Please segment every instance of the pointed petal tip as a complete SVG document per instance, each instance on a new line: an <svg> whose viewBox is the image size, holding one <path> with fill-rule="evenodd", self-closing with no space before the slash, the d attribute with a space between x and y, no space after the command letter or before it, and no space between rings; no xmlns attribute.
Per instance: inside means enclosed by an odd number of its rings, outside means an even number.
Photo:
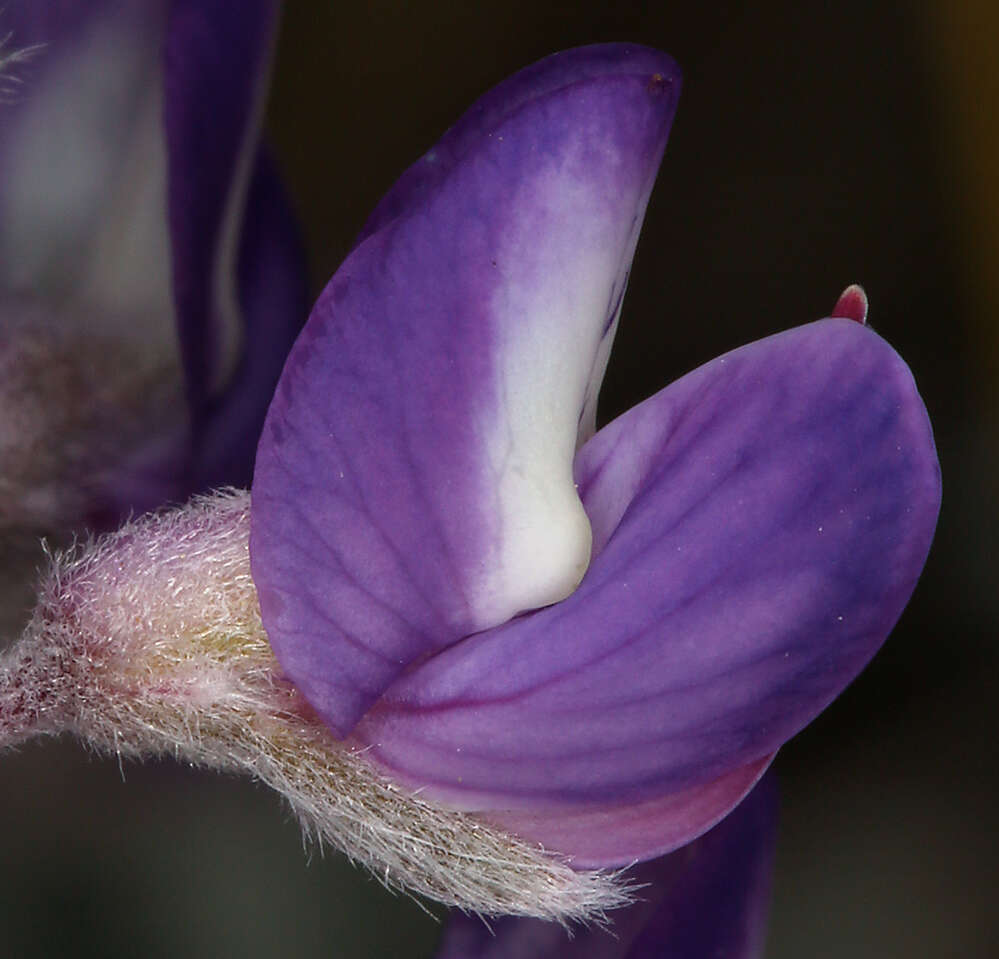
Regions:
<svg viewBox="0 0 999 959"><path fill-rule="evenodd" d="M866 325L869 308L868 297L863 287L858 284L850 284L840 296L830 315L833 318L843 318L850 319L862 325Z"/></svg>
<svg viewBox="0 0 999 959"><path fill-rule="evenodd" d="M668 132L682 86L682 71L672 58L659 50L635 44L609 43L578 47L552 54L517 72L480 97L425 155L411 165L378 204L359 235L358 244L392 220L411 211L426 199L477 144L492 136L517 113L529 109L540 100L566 93L571 88L594 82L605 82L628 77L639 77L648 93L645 100L656 104L658 114L664 121L663 142Z"/></svg>

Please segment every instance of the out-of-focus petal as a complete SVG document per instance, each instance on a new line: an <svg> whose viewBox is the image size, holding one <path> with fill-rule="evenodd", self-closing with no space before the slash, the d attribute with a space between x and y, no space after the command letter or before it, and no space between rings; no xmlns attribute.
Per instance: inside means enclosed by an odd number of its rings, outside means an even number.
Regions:
<svg viewBox="0 0 999 959"><path fill-rule="evenodd" d="M489 819L503 822L502 810L564 809L577 814L593 804L641 802L710 781L774 751L825 707L863 667L889 633L915 586L929 548L939 507L939 470L928 419L907 367L880 337L852 320L829 319L785 332L722 356L681 379L602 430L578 455L575 474L594 529L595 558L580 588L566 601L464 641L430 659L393 685L356 732L372 758L396 778L460 808L490 810ZM572 855L541 831L527 835Z"/></svg>
<svg viewBox="0 0 999 959"><path fill-rule="evenodd" d="M56 532L112 526L130 512L142 512L211 485L248 483L264 413L288 349L305 316L303 255L271 164L259 151L256 121L274 5L120 0L11 0L0 5L0 37L21 55L5 69L0 114L0 461L0 531ZM245 347L235 351L225 390L216 392L198 409L193 434L181 383L170 259L183 261L207 247L200 229L212 227L181 201L172 250L167 210L168 153L164 119L164 46L170 70L171 182L176 195L191 167L201 193L190 202L206 204L208 220L221 219L205 278L221 299L223 273L234 289L238 276ZM220 340L222 310L207 316L180 315L182 331L197 326L207 342ZM258 30L264 50L260 57L239 57L231 22L240 24L239 36ZM248 133L233 150L230 117L205 115L206 100L211 108L232 104ZM228 181L219 171L219 146L229 157ZM224 92L241 84L250 91L241 100ZM250 186L245 183L251 156L257 158ZM221 196L208 196L215 175Z"/></svg>
<svg viewBox="0 0 999 959"><path fill-rule="evenodd" d="M444 135L432 149L406 170L380 202L365 224L358 239L358 243L390 221L423 203L470 151L476 148L483 136L490 136L497 127L530 102L572 84L622 74L622 66L631 74L653 77L658 74L676 86L673 96L678 94L679 72L675 64L668 62L661 52L640 46L608 44L571 49L554 55L525 68L482 96Z"/></svg>
<svg viewBox="0 0 999 959"><path fill-rule="evenodd" d="M268 150L261 146L246 199L238 261L238 290L244 334L238 362L221 395L208 407L199 429L193 459L195 473L191 478L191 488L200 490L225 485L250 486L255 450L283 363L308 315L308 286L305 266L306 260L297 222Z"/></svg>
<svg viewBox="0 0 999 959"><path fill-rule="evenodd" d="M0 9L0 35L31 54L14 65L19 86L0 112L0 328L5 365L36 364L43 373L19 392L6 385L3 428L5 457L0 510L6 521L32 528L112 524L132 510L141 511L212 485L248 484L264 414L288 350L306 315L304 257L285 196L259 143L259 124L277 5L273 0L234 5L223 0L133 3L129 0L14 0ZM179 396L178 333L184 345L189 405ZM76 396L63 395L69 379L79 387ZM29 420L38 434L20 429Z"/></svg>
<svg viewBox="0 0 999 959"><path fill-rule="evenodd" d="M505 917L486 925L478 918L453 912L435 959L660 959L667 956L671 959L753 959L761 955L769 904L776 831L776 790L770 777L761 782L733 813L704 836L677 852L637 866L628 873L636 882L645 884L635 905L611 914L608 928L596 926L575 930L571 940L561 926L532 919Z"/></svg>
<svg viewBox="0 0 999 959"><path fill-rule="evenodd" d="M0 7L0 32L14 49L29 51L13 67L0 114L0 451L0 526L49 531L115 523L125 511L151 509L176 492L187 454L187 422L181 396L175 391L177 354L169 276L169 241L166 220L166 154L162 126L161 56L166 4L100 0L11 0Z"/></svg>
<svg viewBox="0 0 999 959"><path fill-rule="evenodd" d="M591 531L573 484L572 463L578 437L588 435L589 412L606 359L638 230L673 115L678 84L676 68L666 56L616 45L551 58L534 68L528 85L512 79L516 108L500 110L506 84L489 99L493 123L475 128L445 173L402 190L395 214L356 248L327 287L284 369L257 454L251 554L267 632L282 666L336 733L346 733L408 663L522 611L560 600L577 586L589 560ZM589 56L600 65L590 74L580 66Z"/></svg>
<svg viewBox="0 0 999 959"><path fill-rule="evenodd" d="M237 266L243 211L256 157L271 49L278 9L277 0L171 0L164 51L164 114L169 165L168 184L169 224L173 255L173 285L180 345L196 441L214 397L227 382L245 336L240 312Z"/></svg>
<svg viewBox="0 0 999 959"><path fill-rule="evenodd" d="M149 315L149 352L175 352L169 277L169 255L164 188L166 162L161 123L160 49L164 17L164 3L12 0L0 9L0 33L9 33L12 46L35 48L31 58L17 66L18 89L0 113L0 284L9 292L87 304L87 330L114 333Z"/></svg>

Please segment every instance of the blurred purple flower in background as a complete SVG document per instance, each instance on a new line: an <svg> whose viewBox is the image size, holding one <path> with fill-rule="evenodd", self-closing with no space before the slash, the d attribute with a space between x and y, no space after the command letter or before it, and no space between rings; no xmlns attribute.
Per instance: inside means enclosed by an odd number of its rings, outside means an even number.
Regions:
<svg viewBox="0 0 999 959"><path fill-rule="evenodd" d="M28 52L8 66L7 98L0 113L0 526L47 530L110 525L131 510L146 510L212 485L248 482L260 426L283 360L306 313L304 261L290 211L259 134L278 5L274 0L235 4L213 0L163 0L139 4L117 0L11 0L0 7L0 27L10 50Z"/></svg>
<svg viewBox="0 0 999 959"><path fill-rule="evenodd" d="M543 955L552 935L556 954L650 956L668 942L694 957L715 946L746 957L758 948L773 826L766 784L717 827L759 781L777 749L822 710L875 654L909 599L929 549L940 500L939 470L927 415L903 360L864 324L867 302L851 287L833 317L753 343L702 366L596 432L596 405L643 216L676 107L680 74L666 55L618 44L569 50L529 67L484 96L389 192L321 297L284 367L258 447L252 495L228 493L130 524L111 537L56 560L22 642L0 665L0 744L68 727L100 748L130 755L166 754L258 776L286 796L305 826L394 882L468 909L560 919L595 917L625 898L607 870L691 846L638 870L647 898L622 914L619 941L587 931L566 947L560 929L502 919L497 940L457 918L442 955ZM174 279L191 410L206 410L201 437L233 421L210 398L223 325L213 323L203 258L175 264ZM172 235L205 239L193 210L200 172L171 206ZM198 125L183 126L178 157L196 153ZM167 69L168 144L175 115Z"/></svg>

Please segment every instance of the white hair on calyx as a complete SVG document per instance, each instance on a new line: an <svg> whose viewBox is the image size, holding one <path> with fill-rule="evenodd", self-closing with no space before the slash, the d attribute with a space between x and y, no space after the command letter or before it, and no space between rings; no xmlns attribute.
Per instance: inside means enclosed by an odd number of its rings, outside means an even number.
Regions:
<svg viewBox="0 0 999 959"><path fill-rule="evenodd" d="M102 752L138 758L166 755L213 769L247 773L272 787L287 800L307 836L336 847L371 870L386 885L422 894L451 906L486 915L518 914L558 921L602 921L606 911L628 903L631 891L619 872L572 870L565 860L507 834L470 815L433 803L388 780L365 760L363 752L334 739L281 670L266 640L249 562L250 493L227 490L133 521L114 533L55 556L40 588L37 607L22 639L0 659L0 749L37 733L70 730Z"/></svg>

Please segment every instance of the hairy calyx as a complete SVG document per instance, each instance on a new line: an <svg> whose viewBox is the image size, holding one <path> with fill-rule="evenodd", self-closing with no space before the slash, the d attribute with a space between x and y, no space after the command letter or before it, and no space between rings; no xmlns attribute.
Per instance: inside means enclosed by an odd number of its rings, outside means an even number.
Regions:
<svg viewBox="0 0 999 959"><path fill-rule="evenodd" d="M597 919L630 899L620 876L602 871L576 872L561 860L464 814L426 801L384 778L365 761L363 753L335 740L294 687L283 676L266 640L249 565L249 493L232 491L201 498L181 508L145 516L114 533L55 556L40 586L37 608L21 640L0 659L0 748L37 734L71 731L102 752L137 758L167 755L214 769L249 773L285 797L308 836L336 847L373 871L383 882L485 915L517 914L561 921Z"/></svg>

